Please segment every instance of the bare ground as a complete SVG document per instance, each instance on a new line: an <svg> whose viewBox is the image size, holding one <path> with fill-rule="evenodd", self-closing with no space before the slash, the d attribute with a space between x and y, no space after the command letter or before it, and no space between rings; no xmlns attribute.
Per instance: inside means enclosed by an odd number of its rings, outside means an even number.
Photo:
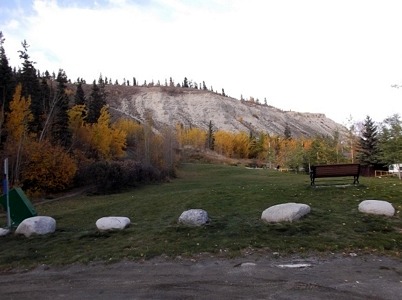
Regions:
<svg viewBox="0 0 402 300"><path fill-rule="evenodd" d="M0 299L7 299L310 299L402 299L402 260L394 258L366 255L345 254L341 255L329 254L323 257L283 257L259 254L232 259L223 259L204 255L190 259L179 258L174 259L160 258L138 262L127 261L111 264L74 265L63 267L55 267L41 266L33 270L26 271L20 270L0 274Z"/></svg>

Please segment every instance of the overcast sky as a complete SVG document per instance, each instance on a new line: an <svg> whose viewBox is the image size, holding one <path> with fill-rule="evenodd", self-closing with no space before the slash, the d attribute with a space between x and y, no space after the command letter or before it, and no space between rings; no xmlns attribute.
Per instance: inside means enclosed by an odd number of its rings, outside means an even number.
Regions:
<svg viewBox="0 0 402 300"><path fill-rule="evenodd" d="M177 82L182 82L185 77L198 83L205 81L207 86L238 99L253 97L281 109L304 112L324 113L327 117L346 125L351 117L356 123L368 115L375 121L379 122L396 113L402 115L402 88L393 88L392 85L402 85L402 0L96 0L0 0L0 29L6 39L4 46L12 68L21 66L17 51L22 49L21 42L25 39L30 46L28 53L40 71L57 72L60 68L64 69L68 77L73 81L80 76L90 83L102 75L122 83L124 77L131 81L135 76L139 83L154 81L163 83L171 77Z"/></svg>

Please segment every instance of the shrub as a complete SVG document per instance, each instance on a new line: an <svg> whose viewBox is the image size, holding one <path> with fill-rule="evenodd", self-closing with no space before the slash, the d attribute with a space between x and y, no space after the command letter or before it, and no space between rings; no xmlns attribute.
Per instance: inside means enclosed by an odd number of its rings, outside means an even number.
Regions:
<svg viewBox="0 0 402 300"><path fill-rule="evenodd" d="M31 141L24 154L24 162L21 167L21 181L28 194L32 196L38 196L45 193L52 192L59 192L65 190L72 184L77 168L76 163L65 150L65 149L59 146L53 146L47 141L38 142L34 141Z"/></svg>
<svg viewBox="0 0 402 300"><path fill-rule="evenodd" d="M138 184L149 182L159 182L165 177L163 172L151 166L146 167L137 161L129 160L123 161L101 161L95 162L79 170L76 180L78 184L87 185L94 185L96 194L106 194L118 192L128 188L138 186Z"/></svg>

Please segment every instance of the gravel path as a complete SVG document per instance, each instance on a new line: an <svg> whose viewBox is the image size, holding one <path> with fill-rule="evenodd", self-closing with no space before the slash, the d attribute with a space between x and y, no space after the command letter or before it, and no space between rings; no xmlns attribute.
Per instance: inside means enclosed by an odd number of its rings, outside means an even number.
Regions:
<svg viewBox="0 0 402 300"><path fill-rule="evenodd" d="M177 258L173 260L161 258L140 262L122 262L111 264L76 265L65 267L55 267L41 266L31 271L14 271L0 274L0 299L165 299L340 299L402 299L402 261L388 257L348 255L333 255L319 258L281 257L251 256L233 259L226 259L204 256L192 259Z"/></svg>

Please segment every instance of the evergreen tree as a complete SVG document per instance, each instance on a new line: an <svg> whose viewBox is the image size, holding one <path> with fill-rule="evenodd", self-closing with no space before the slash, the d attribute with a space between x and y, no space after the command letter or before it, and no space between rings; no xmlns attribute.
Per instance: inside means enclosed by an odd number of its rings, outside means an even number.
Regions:
<svg viewBox="0 0 402 300"><path fill-rule="evenodd" d="M74 98L74 104L77 105L84 105L86 103L85 94L82 87L82 83L80 81L77 86L76 92Z"/></svg>
<svg viewBox="0 0 402 300"><path fill-rule="evenodd" d="M210 121L208 127L207 145L207 148L211 150L214 150L214 145L215 141L214 130L212 121Z"/></svg>
<svg viewBox="0 0 402 300"><path fill-rule="evenodd" d="M284 135L286 140L290 140L292 136L291 135L291 130L289 125L287 124L286 123L284 131Z"/></svg>
<svg viewBox="0 0 402 300"><path fill-rule="evenodd" d="M106 99L105 94L99 86L97 85L95 79L92 86L92 89L89 100L88 107L88 112L86 121L91 124L92 124L96 123L100 115L102 107L106 105Z"/></svg>
<svg viewBox="0 0 402 300"><path fill-rule="evenodd" d="M224 89L222 87L222 95L225 96L226 96Z"/></svg>
<svg viewBox="0 0 402 300"><path fill-rule="evenodd" d="M31 100L31 106L30 108L33 115L33 119L29 126L31 132L37 133L41 131L43 126L44 106L42 102L40 88L40 84L35 67L34 66L35 62L31 61L28 54L28 50L29 46L25 40L22 43L23 50L17 51L20 53L19 57L23 60L21 73L18 79L22 84L22 95L26 98L30 96Z"/></svg>
<svg viewBox="0 0 402 300"><path fill-rule="evenodd" d="M402 162L402 121L400 115L396 114L392 116L385 119L382 125L381 133L379 139L379 145L381 149L381 157L384 164L394 164Z"/></svg>
<svg viewBox="0 0 402 300"><path fill-rule="evenodd" d="M51 79L46 79L46 74L40 81L40 89L41 97L43 106L43 110L47 115L49 112L51 107L51 103L52 93L53 93L52 88L49 86L48 81Z"/></svg>
<svg viewBox="0 0 402 300"><path fill-rule="evenodd" d="M5 40L1 31L0 32L0 99L2 107L2 111L8 111L9 103L13 97L13 92L15 88L15 83L12 69L9 65L9 62L4 49L3 44Z"/></svg>
<svg viewBox="0 0 402 300"><path fill-rule="evenodd" d="M3 127L5 120L5 115L9 110L9 104L13 98L13 93L15 86L14 78L12 69L9 65L8 58L7 58L3 44L5 40L1 31L0 32L0 103L1 107L0 112L0 143L1 145L3 131Z"/></svg>
<svg viewBox="0 0 402 300"><path fill-rule="evenodd" d="M66 74L63 70L59 70L57 78L57 89L56 94L57 100L55 104L55 108L51 130L52 142L55 145L60 145L67 148L71 145L71 133L69 130L69 116L68 118L69 100L67 93L66 95L67 82L68 82Z"/></svg>
<svg viewBox="0 0 402 300"><path fill-rule="evenodd" d="M202 88L203 90L207 90L207 88L204 80L202 83Z"/></svg>
<svg viewBox="0 0 402 300"><path fill-rule="evenodd" d="M185 76L184 81L182 85L183 88L188 88L189 86L187 76L186 78Z"/></svg>
<svg viewBox="0 0 402 300"><path fill-rule="evenodd" d="M357 157L361 164L365 165L372 166L376 165L379 161L379 149L377 133L377 127L369 116L367 116L363 123L363 127L359 141L359 145Z"/></svg>

